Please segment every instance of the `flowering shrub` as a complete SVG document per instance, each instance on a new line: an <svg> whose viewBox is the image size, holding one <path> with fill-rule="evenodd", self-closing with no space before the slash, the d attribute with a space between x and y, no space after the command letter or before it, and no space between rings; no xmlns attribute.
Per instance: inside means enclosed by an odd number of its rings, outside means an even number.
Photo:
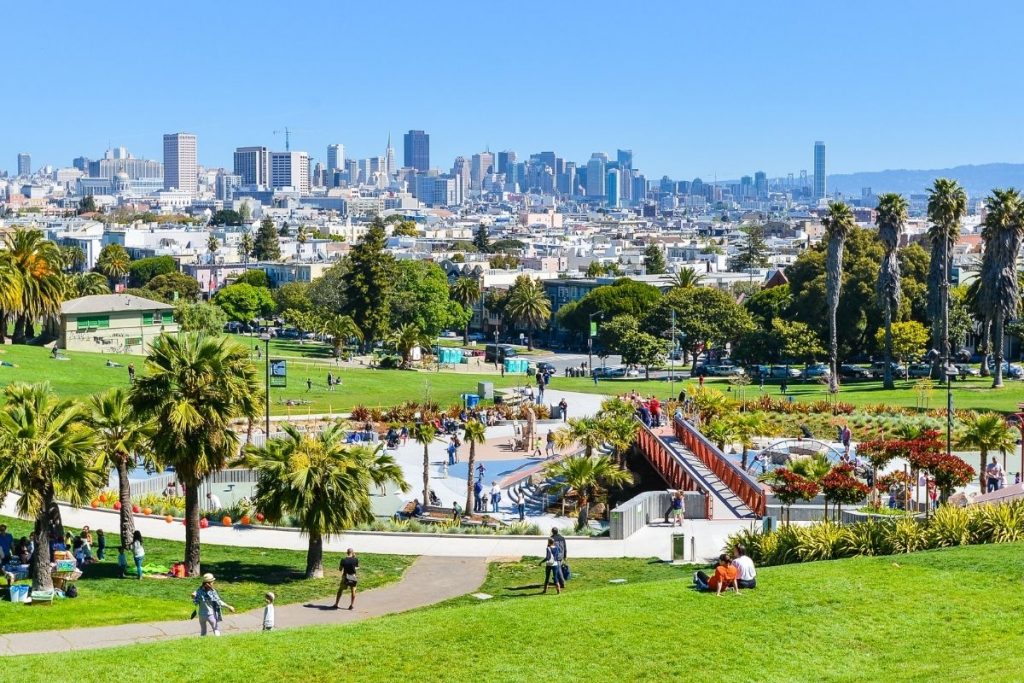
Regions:
<svg viewBox="0 0 1024 683"><path fill-rule="evenodd" d="M870 491L868 486L852 476L853 466L843 463L833 467L820 483L826 501L834 503L841 511L842 504L854 504L860 502Z"/></svg>

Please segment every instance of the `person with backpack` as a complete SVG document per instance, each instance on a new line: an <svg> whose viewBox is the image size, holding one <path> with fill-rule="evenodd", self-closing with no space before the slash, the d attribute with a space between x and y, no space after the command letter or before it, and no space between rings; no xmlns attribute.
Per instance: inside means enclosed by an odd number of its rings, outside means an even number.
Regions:
<svg viewBox="0 0 1024 683"><path fill-rule="evenodd" d="M545 567L545 578L542 593L547 593L548 583L553 583L557 594L560 594L562 587L561 566L563 558L561 551L553 537L548 539L545 557L541 562Z"/></svg>

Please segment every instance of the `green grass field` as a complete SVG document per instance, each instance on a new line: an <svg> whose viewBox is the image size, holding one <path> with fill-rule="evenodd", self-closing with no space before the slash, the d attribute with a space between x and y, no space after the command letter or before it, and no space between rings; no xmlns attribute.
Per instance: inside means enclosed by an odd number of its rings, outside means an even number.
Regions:
<svg viewBox="0 0 1024 683"><path fill-rule="evenodd" d="M87 567L78 583L79 598L55 601L52 607L44 609L28 607L22 604L0 601L0 632L20 632L150 621L187 619L193 608L189 594L199 585L195 579L175 579L144 577L142 581L118 578L116 529L105 529L110 533L105 561ZM204 545L202 549L202 570L212 572L218 579L218 588L225 600L241 611L262 606L265 591L274 590L279 605L332 596L340 581L339 554L325 554L325 578L314 580L304 579L305 552L256 548ZM409 557L360 554L360 586L378 586L398 579L413 559ZM146 564L168 565L183 558L183 543L152 539L146 541ZM31 525L21 520L0 517L0 522L8 524L15 540L31 532Z"/></svg>
<svg viewBox="0 0 1024 683"><path fill-rule="evenodd" d="M72 670L81 681L105 681L122 674L128 661L135 679L167 681L357 681L412 680L480 682L542 680L595 681L780 681L953 680L1018 681L1021 676L1012 654L1024 646L1024 636L1015 625L1023 608L1024 545L963 547L903 556L823 562L760 569L758 590L718 597L693 591L688 570L663 568L668 578L617 585L598 582L584 586L584 564L564 595L532 595L524 590L521 598L445 605L353 625L241 635L198 642L194 639L108 650L19 658L3 662L10 680L52 680ZM492 590L540 577L539 567L521 575L498 566L487 583Z"/></svg>

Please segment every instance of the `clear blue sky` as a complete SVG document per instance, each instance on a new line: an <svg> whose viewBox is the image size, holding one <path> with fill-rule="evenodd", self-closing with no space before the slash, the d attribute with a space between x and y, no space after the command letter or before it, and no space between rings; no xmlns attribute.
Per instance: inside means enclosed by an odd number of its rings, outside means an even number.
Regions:
<svg viewBox="0 0 1024 683"><path fill-rule="evenodd" d="M287 125L294 129L293 146L323 160L327 143L342 142L349 158L382 154L389 130L402 163L402 133L413 127L431 133L431 165L448 168L456 154L513 149L521 155L552 149L566 158L585 161L594 150L634 149L636 165L652 177L734 177L762 169L775 176L811 168L813 140L827 141L829 173L1024 160L1024 137L1020 133L1023 92L1017 77L1024 55L1020 31L1024 9L1018 2L978 2L946 8L933 2L733 2L561 0L502 2L423 2L281 1L140 3L114 0L92 4L19 2L4 7L6 69L0 124L0 168L14 169L17 151L30 151L34 164L68 165L75 155L100 156L108 144L127 146L136 156L162 157L161 134L178 130L198 133L200 164L230 167L233 147L256 144L283 149L283 139L271 132Z"/></svg>

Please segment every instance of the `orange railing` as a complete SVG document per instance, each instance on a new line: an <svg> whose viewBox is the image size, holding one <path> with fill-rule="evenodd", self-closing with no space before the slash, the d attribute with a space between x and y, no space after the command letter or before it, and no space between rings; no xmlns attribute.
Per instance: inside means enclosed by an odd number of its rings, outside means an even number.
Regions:
<svg viewBox="0 0 1024 683"><path fill-rule="evenodd" d="M670 488L685 491L695 491L703 494L707 520L712 518L712 493L699 481L692 477L684 467L679 456L675 453L655 434L645 425L638 420L639 426L637 434L637 443L639 448L654 468L664 479Z"/></svg>
<svg viewBox="0 0 1024 683"><path fill-rule="evenodd" d="M764 490L758 482L747 474L737 465L726 458L714 445L686 420L675 418L673 428L677 438L688 449L746 504L756 516L763 517L766 513L766 498Z"/></svg>

